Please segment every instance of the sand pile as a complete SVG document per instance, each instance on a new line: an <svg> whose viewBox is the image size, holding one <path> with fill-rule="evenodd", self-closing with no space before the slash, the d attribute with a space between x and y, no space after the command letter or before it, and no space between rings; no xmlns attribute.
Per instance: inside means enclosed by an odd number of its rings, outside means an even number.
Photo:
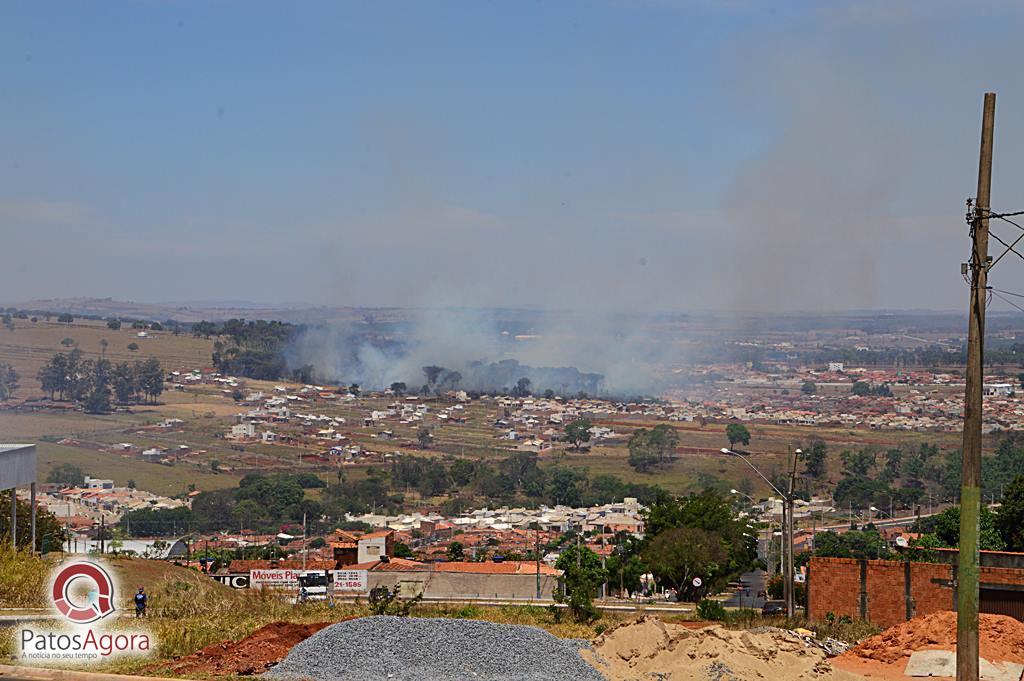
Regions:
<svg viewBox="0 0 1024 681"><path fill-rule="evenodd" d="M866 640L842 656L844 658L858 658L891 664L905 661L913 651L931 649L956 650L956 612L944 611L904 622ZM980 656L991 661L1006 661L1024 663L1024 623L1005 615L981 614L979 634L980 644Z"/></svg>
<svg viewBox="0 0 1024 681"><path fill-rule="evenodd" d="M179 658L170 662L153 665L148 671L172 672L177 675L192 676L239 676L261 674L284 658L292 647L334 622L303 624L276 622L258 629L244 639L213 644L193 654Z"/></svg>
<svg viewBox="0 0 1024 681"><path fill-rule="evenodd" d="M639 680L762 681L768 679L787 681L803 680L834 681L856 678L844 672L834 671L822 651L809 646L796 635L780 629L764 628L747 631L731 631L717 625L695 630L645 616L633 622L620 625L604 633L594 641L592 650L581 653L612 681Z"/></svg>

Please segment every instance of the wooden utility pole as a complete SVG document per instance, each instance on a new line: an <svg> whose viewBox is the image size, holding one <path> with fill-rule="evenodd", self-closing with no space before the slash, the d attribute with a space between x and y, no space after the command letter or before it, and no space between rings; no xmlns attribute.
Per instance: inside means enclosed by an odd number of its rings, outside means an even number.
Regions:
<svg viewBox="0 0 1024 681"><path fill-rule="evenodd" d="M791 466L786 497L784 504L784 517L786 521L784 529L785 555L785 563L784 596L786 601L787 617L792 619L795 613L794 556L794 527L795 523L794 494L797 460L802 450L796 449L792 454Z"/></svg>
<svg viewBox="0 0 1024 681"><path fill-rule="evenodd" d="M960 536L956 583L957 595L957 681L979 681L979 542L982 427L983 361L987 283L990 198L995 106L996 93L985 93L984 100L977 193L972 221L972 250L969 264L971 284L963 436Z"/></svg>

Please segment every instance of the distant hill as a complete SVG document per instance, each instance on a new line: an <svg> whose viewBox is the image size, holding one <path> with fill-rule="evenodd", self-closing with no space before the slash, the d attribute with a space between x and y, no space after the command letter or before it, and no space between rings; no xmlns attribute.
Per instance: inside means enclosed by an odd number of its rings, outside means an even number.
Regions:
<svg viewBox="0 0 1024 681"><path fill-rule="evenodd" d="M89 315L104 317L134 318L157 321L174 320L182 322L219 321L235 318L258 319L299 322L313 322L331 320L361 319L373 310L366 308L335 307L277 306L239 301L174 303L148 303L118 300L111 298L58 298L23 301L0 301L0 306L60 313L69 313L76 316Z"/></svg>

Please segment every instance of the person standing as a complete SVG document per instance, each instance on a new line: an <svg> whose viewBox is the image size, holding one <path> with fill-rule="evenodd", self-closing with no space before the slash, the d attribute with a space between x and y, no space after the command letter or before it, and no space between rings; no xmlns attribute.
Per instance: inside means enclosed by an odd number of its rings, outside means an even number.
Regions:
<svg viewBox="0 0 1024 681"><path fill-rule="evenodd" d="M135 610L137 618L145 617L146 613L147 600L147 596L144 590L144 587L140 586L134 597Z"/></svg>

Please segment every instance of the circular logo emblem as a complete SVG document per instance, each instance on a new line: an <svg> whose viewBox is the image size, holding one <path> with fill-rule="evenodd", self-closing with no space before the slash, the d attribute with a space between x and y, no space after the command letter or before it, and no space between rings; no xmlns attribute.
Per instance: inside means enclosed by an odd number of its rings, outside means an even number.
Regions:
<svg viewBox="0 0 1024 681"><path fill-rule="evenodd" d="M78 624L87 624L107 616L114 611L113 598L113 583L107 572L98 565L88 562L77 562L63 567L54 578L51 595L55 606L60 613L69 620ZM71 589L73 585L77 587L85 587L86 591L84 602L80 595L72 595Z"/></svg>

